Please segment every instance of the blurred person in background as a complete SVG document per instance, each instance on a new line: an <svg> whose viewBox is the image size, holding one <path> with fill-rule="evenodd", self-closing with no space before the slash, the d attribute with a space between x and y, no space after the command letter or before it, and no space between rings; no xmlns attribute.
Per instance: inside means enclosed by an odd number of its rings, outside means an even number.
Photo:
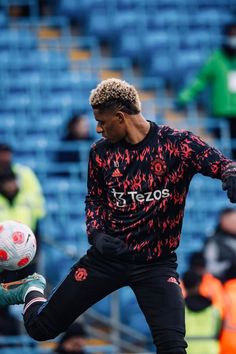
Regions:
<svg viewBox="0 0 236 354"><path fill-rule="evenodd" d="M207 272L212 274L223 282L224 282L228 279L232 278L232 274L235 274L236 262L236 210L232 208L226 208L221 211L219 219L219 223L213 235L207 241L204 248L204 253L206 261L206 266Z"/></svg>
<svg viewBox="0 0 236 354"><path fill-rule="evenodd" d="M183 283L186 290L185 307L186 334L186 338L188 343L188 354L219 354L219 336L222 324L221 315L217 307L213 306L211 299L201 294L200 287L202 280L202 276L193 270L189 270L183 274Z"/></svg>
<svg viewBox="0 0 236 354"><path fill-rule="evenodd" d="M201 281L198 288L200 294L208 298L212 301L212 304L216 306L219 310L223 318L224 312L224 301L223 288L222 284L219 280L206 270L206 262L203 251L198 251L194 252L190 255L189 264L189 271L192 271L201 276ZM186 296L186 290L184 287L183 283L181 283L184 296Z"/></svg>
<svg viewBox="0 0 236 354"><path fill-rule="evenodd" d="M189 86L185 88L178 94L177 101L177 108L180 109L182 108L196 97L198 93L202 91L209 84L211 88L211 115L214 117L225 118L229 123L231 138L236 138L236 21L229 24L224 28L223 35L223 41L222 46L213 53L201 69L197 76ZM236 157L235 150L233 156Z"/></svg>
<svg viewBox="0 0 236 354"><path fill-rule="evenodd" d="M82 324L78 323L79 322L74 322L61 337L53 353L58 354L84 354L86 353L84 349L85 343L87 336L87 334Z"/></svg>
<svg viewBox="0 0 236 354"><path fill-rule="evenodd" d="M67 130L66 134L62 140L63 141L69 141L90 140L91 138L90 131L89 118L87 112L82 112L84 113L74 113L67 123Z"/></svg>
<svg viewBox="0 0 236 354"><path fill-rule="evenodd" d="M236 267L231 273L231 278L227 280L224 284L225 311L224 320L221 334L220 339L220 354L236 354Z"/></svg>
<svg viewBox="0 0 236 354"><path fill-rule="evenodd" d="M91 142L92 140L90 133L90 129L89 120L87 113L83 112L84 113L74 113L67 123L66 132L65 136L61 139L61 147L56 155L56 162L63 163L79 163L81 160L80 152L79 149L79 142L86 141ZM66 177L70 175L67 165L63 170L56 173L56 175L62 176Z"/></svg>
<svg viewBox="0 0 236 354"><path fill-rule="evenodd" d="M38 270L40 236L39 233L39 225L40 221L44 216L44 209L37 197L30 189L22 188L16 173L8 166L1 170L0 171L0 221L11 220L16 220L26 224L30 227L35 234L37 241L37 251L36 256L30 264L21 270L11 271L3 270L0 274L0 280L6 282L19 279L33 273Z"/></svg>
<svg viewBox="0 0 236 354"><path fill-rule="evenodd" d="M32 194L37 202L35 204L35 208L38 208L40 214L44 208L44 198L39 180L31 168L21 163L15 163L13 160L13 150L11 146L5 143L0 143L0 171L10 167L16 175L19 185L21 189Z"/></svg>

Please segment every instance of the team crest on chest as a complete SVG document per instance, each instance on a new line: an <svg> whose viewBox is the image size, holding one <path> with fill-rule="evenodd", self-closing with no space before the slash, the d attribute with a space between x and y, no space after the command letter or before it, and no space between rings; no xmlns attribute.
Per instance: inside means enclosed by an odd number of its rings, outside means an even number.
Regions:
<svg viewBox="0 0 236 354"><path fill-rule="evenodd" d="M82 281L86 279L88 275L87 270L84 268L78 268L75 273L74 276L76 281Z"/></svg>
<svg viewBox="0 0 236 354"><path fill-rule="evenodd" d="M157 158L151 162L151 170L155 175L160 176L164 175L167 169L167 168L166 164L164 160L160 158Z"/></svg>

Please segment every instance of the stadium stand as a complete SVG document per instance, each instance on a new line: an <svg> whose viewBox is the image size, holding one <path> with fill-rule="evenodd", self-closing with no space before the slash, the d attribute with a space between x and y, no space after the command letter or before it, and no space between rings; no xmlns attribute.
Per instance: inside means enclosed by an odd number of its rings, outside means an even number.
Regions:
<svg viewBox="0 0 236 354"><path fill-rule="evenodd" d="M90 91L102 79L109 77L123 78L135 84L139 89L145 116L160 123L191 130L207 138L212 138L212 129L218 127L221 131L222 138L212 143L230 156L232 146L227 129L227 124L223 119L201 118L195 107L188 107L187 115L180 119L173 111L173 97L166 88L170 87L174 92L179 86L180 78L185 77L186 81L195 73L209 53L220 44L220 30L224 24L231 20L236 9L235 1L227 0L210 1L198 0L112 0L108 2L104 0L60 0L60 7L50 4L55 16L47 17L39 17L38 0L15 1L2 0L0 10L0 141L8 141L14 148L16 161L23 161L35 170L42 184L47 203L48 213L43 225L43 232L45 236L44 253L44 269L53 286L65 273L65 269L71 265L75 258L83 254L88 246L85 230L84 201L86 190L87 161L90 144L86 143L74 144L70 146L84 157L79 164L58 164L52 161L55 154L61 146L60 141L67 118L76 109L89 109L88 98ZM180 274L186 269L190 253L201 248L207 235L214 227L218 212L228 204L219 182L196 176L193 181L187 201L182 239L184 239L178 251ZM30 10L30 16L26 18L14 18L9 16L9 8L14 5L28 5ZM129 320L124 316L123 321L138 330L142 327L143 319L136 320L137 313L135 309ZM108 299L94 307L102 314L110 315L111 307ZM130 297L125 288L120 293L122 307L130 303ZM66 170L70 172L70 176L66 179L53 176L53 172ZM96 140L94 119L90 110L91 134ZM70 24L75 22L80 30L80 34L73 35ZM108 55L103 55L104 43L109 45ZM137 328L139 321L141 327ZM55 266L60 262L60 267Z"/></svg>

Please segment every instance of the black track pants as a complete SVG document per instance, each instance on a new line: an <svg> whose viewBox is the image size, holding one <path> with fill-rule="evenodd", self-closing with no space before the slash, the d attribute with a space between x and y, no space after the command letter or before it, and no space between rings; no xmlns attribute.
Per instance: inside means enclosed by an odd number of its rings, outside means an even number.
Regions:
<svg viewBox="0 0 236 354"><path fill-rule="evenodd" d="M78 263L74 265L68 275L53 292L46 303L35 303L29 307L24 316L25 324L27 330L30 335L37 340L45 340L53 338L65 330L74 320L91 306L112 292L124 286L130 286L134 292L140 307L144 314L149 325L152 334L153 340L158 350L158 354L185 354L186 343L184 339L185 332L184 317L184 302L178 282L178 276L175 270L176 267L174 255L164 261L150 264L132 264L115 260L106 259L97 252L90 252L89 255L82 257Z"/></svg>

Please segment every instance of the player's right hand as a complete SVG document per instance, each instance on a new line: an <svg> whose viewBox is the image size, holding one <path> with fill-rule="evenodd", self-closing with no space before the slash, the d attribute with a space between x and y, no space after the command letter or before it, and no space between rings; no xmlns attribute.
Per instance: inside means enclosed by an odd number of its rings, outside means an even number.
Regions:
<svg viewBox="0 0 236 354"><path fill-rule="evenodd" d="M93 236L93 242L92 242L95 247L102 255L107 256L117 256L122 255L126 253L128 249L126 244L125 243L125 242L118 238L113 237L107 234L100 232L96 232Z"/></svg>

